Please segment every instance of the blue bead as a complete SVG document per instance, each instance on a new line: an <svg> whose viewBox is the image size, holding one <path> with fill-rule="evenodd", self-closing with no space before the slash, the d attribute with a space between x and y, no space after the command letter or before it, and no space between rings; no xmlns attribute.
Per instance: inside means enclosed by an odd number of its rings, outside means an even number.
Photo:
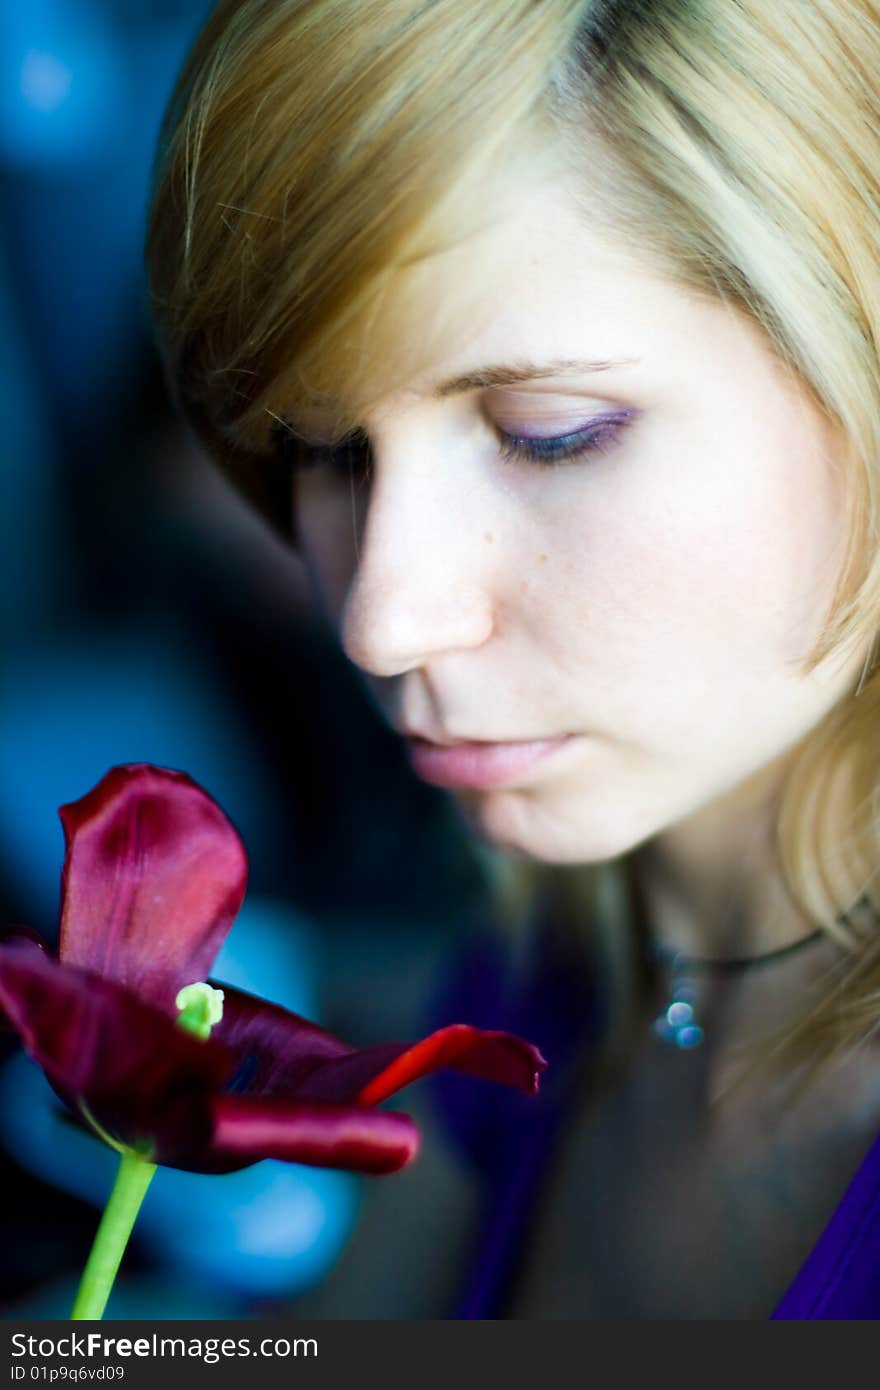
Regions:
<svg viewBox="0 0 880 1390"><path fill-rule="evenodd" d="M666 1018L670 1026L674 1028L681 1028L691 1023L693 1016L693 1009L691 1004L677 999L667 1008Z"/></svg>

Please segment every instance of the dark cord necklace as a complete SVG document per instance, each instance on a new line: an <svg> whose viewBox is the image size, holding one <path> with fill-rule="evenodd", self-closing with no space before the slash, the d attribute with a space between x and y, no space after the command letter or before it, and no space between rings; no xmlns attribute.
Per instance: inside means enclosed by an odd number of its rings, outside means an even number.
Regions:
<svg viewBox="0 0 880 1390"><path fill-rule="evenodd" d="M666 1004L653 1022L653 1032L663 1042L678 1049L690 1050L701 1045L704 1039L704 1031L696 1016L697 982L700 976L721 977L734 976L765 967L800 952L826 935L824 928L818 928L807 936L787 945L757 956L727 959L693 957L655 943L651 951L652 959L658 964L667 966L670 972L670 981Z"/></svg>

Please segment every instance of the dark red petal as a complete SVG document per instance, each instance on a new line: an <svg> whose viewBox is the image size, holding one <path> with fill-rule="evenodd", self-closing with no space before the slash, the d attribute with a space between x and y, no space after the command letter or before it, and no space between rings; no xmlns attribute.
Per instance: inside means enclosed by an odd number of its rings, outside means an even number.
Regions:
<svg viewBox="0 0 880 1390"><path fill-rule="evenodd" d="M548 1065L536 1047L510 1034L457 1024L438 1031L416 1044L387 1043L364 1049L354 1048L308 1020L268 1002L213 980L224 992L224 1017L211 1034L234 1051L238 1064L231 1088L253 1095L276 1095L373 1105L419 1077L444 1066L520 1088L532 1095L538 1090L537 1074Z"/></svg>
<svg viewBox="0 0 880 1390"><path fill-rule="evenodd" d="M385 1044L322 1063L312 1071L301 1088L300 1095L334 1101L347 1099L372 1107L420 1077L444 1067L482 1078L517 1087L530 1095L538 1091L538 1074L548 1066L540 1051L530 1043L505 1032L483 1030L464 1024L454 1024L437 1031L415 1044Z"/></svg>
<svg viewBox="0 0 880 1390"><path fill-rule="evenodd" d="M64 963L85 968L136 991L145 1000L174 1013L174 998L181 985L205 979L241 904L246 885L247 861L239 836L219 806L185 774L141 763L112 768L94 789L78 801L59 808L67 846L62 878L62 912L59 956Z"/></svg>
<svg viewBox="0 0 880 1390"><path fill-rule="evenodd" d="M18 926L0 927L0 947L37 948L45 952L45 944L39 936L29 928ZM17 1031L16 1025L9 1016L3 1006L1 994L0 996L0 1030L7 1031Z"/></svg>
<svg viewBox="0 0 880 1390"><path fill-rule="evenodd" d="M116 1137L130 1142L151 1135L155 1118L175 1096L194 1097L221 1086L230 1073L234 1061L226 1049L212 1040L202 1041L174 1025L166 1015L146 1005L125 988L74 967L61 964L29 942L23 939L0 944L0 1010L20 1035L26 1052L43 1067L56 1090L74 1108L83 1099L98 1121Z"/></svg>
<svg viewBox="0 0 880 1390"><path fill-rule="evenodd" d="M305 1102L279 1097L263 1098L233 1095L215 1095L210 1105L214 1129L203 1153L187 1152L170 1137L159 1142L158 1157L166 1165L204 1172L228 1172L269 1157L314 1166L348 1169L366 1173L385 1173L395 1171L410 1161L418 1151L420 1134L409 1116L391 1112L372 1112L356 1106L336 1106L317 1101Z"/></svg>
<svg viewBox="0 0 880 1390"><path fill-rule="evenodd" d="M0 945L20 941L25 941L38 947L42 950L46 950L46 944L41 935L29 927L21 925L11 925L7 926L0 926Z"/></svg>
<svg viewBox="0 0 880 1390"><path fill-rule="evenodd" d="M224 992L223 1018L211 1034L235 1053L238 1067L231 1083L232 1089L254 1095L280 1095L290 1097L297 1093L310 1073L322 1062L352 1054L354 1049L317 1025L277 1005L212 979L212 984Z"/></svg>

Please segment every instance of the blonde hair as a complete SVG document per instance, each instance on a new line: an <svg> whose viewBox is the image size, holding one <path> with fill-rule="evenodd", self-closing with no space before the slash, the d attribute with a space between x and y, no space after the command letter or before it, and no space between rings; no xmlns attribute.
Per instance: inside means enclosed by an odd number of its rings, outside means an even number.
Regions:
<svg viewBox="0 0 880 1390"><path fill-rule="evenodd" d="M479 226L493 169L537 132L551 130L582 171L586 215L621 230L634 250L676 283L749 314L830 419L842 427L849 545L827 621L803 674L837 651L867 652L860 682L793 750L779 806L776 844L791 898L846 948L849 968L797 1035L827 1056L880 1022L880 934L843 914L874 891L880 852L876 750L880 722L880 672L874 666L880 597L880 8L870 0L434 0L220 0L180 76L163 132L147 243L154 313L177 400L201 439L249 496L273 518L273 429L282 411L328 399L337 405L340 434L355 423L380 372L385 391L424 365L395 358L392 297L413 271ZM425 331L424 364L438 349L444 328L440 309Z"/></svg>

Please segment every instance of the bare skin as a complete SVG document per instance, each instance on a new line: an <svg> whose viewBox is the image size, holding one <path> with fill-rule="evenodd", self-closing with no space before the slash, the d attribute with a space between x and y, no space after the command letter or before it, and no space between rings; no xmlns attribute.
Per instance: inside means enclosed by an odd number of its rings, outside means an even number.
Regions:
<svg viewBox="0 0 880 1390"><path fill-rule="evenodd" d="M515 196L494 227L439 259L429 286L461 328L457 346L425 376L388 398L362 424L371 444L373 477L354 484L325 463L297 479L304 557L327 616L387 721L443 739L512 741L573 736L553 755L501 788L452 792L476 835L515 855L555 864L599 862L635 851L657 939L695 955L753 956L808 935L812 927L786 893L772 850L773 820L787 754L859 681L865 653L844 653L805 675L802 668L829 608L844 547L840 438L746 317L661 280L585 222L561 176L550 183L536 172L532 187L519 171ZM760 1010L750 980L737 996L703 1001L717 1025L713 1046L690 1059L657 1052L648 1026L618 1093L586 1102L572 1124L516 1316L673 1316L676 1299L695 1316L766 1316L818 1233L880 1120L878 1089L854 1062L843 1106L819 1090L771 1134L760 1093L708 1121L705 1103ZM480 367L526 361L600 363L435 398L434 384ZM593 430L594 449L553 466L500 456L499 434L557 439ZM796 1009L806 978L793 964L773 981L772 1006ZM613 1257L602 1247L603 1288L591 1282L591 1241L620 1230ZM429 311L415 294L398 332L417 342ZM473 318L466 289L476 282L492 285L492 311ZM735 1235L739 1252L722 1277L719 1261ZM644 1201L645 1219L628 1225L634 1192ZM320 419L296 422L319 439Z"/></svg>
<svg viewBox="0 0 880 1390"><path fill-rule="evenodd" d="M734 1065L733 1047L785 1016L778 1003L821 977L834 960L834 944L821 941L760 974L727 981L705 980L698 991L698 1013L707 1030L704 1046L683 1054L656 1041L647 1016L623 1074L597 1094L583 1094L572 1110L552 1170L539 1197L532 1241L524 1252L507 1314L514 1318L683 1319L763 1319L769 1317L820 1236L875 1135L880 1121L880 1091L876 1047L851 1056L800 1096L788 1081L758 1075L718 1098L712 1094Z"/></svg>

